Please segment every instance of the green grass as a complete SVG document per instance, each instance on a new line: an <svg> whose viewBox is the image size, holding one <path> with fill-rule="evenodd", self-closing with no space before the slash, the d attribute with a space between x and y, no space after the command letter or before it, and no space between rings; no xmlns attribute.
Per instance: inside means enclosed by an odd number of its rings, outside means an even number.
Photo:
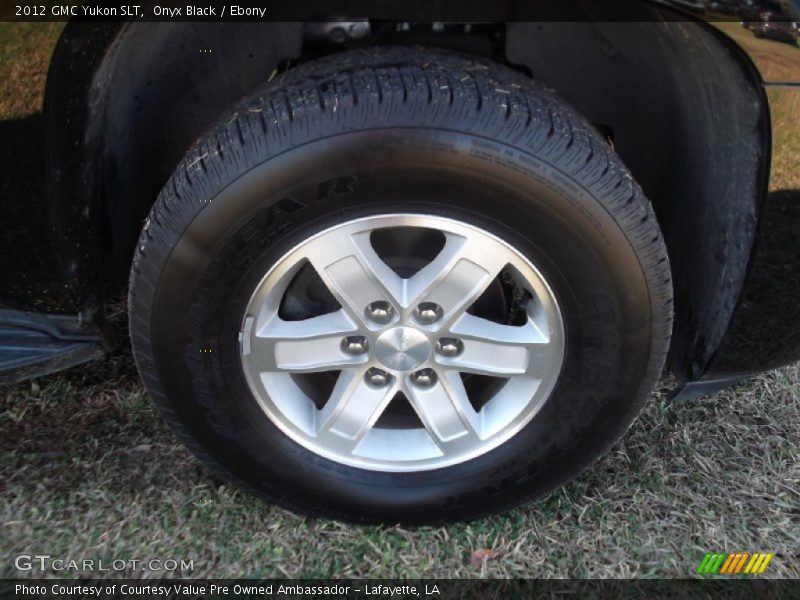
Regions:
<svg viewBox="0 0 800 600"><path fill-rule="evenodd" d="M659 389L625 438L578 480L538 501L502 516L444 528L356 527L325 520L309 520L266 505L217 480L191 457L162 423L142 389L128 350L122 347L100 361L26 384L0 386L0 577L18 576L12 558L22 553L109 560L123 558L175 558L195 561L192 576L421 577L690 577L706 552L764 551L777 553L765 575L800 578L800 366L796 365L763 375L703 401L679 405L668 403ZM45 68L60 25L0 25L0 120L14 120L34 115L40 110ZM777 183L775 188L800 188L790 156ZM785 134L798 136L797 107L785 104L787 121L796 125ZM485 547L497 551L495 559L472 562L472 553Z"/></svg>
<svg viewBox="0 0 800 600"><path fill-rule="evenodd" d="M772 372L702 401L675 406L658 391L628 435L581 478L531 505L501 516L444 528L360 527L300 517L262 503L217 480L195 461L168 431L146 397L127 351L123 349L101 361L22 385L0 387L0 547L6 558L0 561L0 576L16 576L11 560L16 554L35 553L100 559L170 557L195 560L193 576L416 577L682 577L691 575L705 552L765 551L777 553L767 572L771 576L800 577L800 503L800 366ZM474 565L470 555L483 547L501 552L497 558Z"/></svg>

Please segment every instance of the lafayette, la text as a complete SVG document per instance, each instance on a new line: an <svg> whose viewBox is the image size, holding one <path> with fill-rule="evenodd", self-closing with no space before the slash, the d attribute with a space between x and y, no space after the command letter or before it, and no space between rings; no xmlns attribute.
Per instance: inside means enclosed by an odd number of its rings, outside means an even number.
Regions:
<svg viewBox="0 0 800 600"><path fill-rule="evenodd" d="M43 596L49 594L56 596L107 596L111 595L134 596L204 596L208 594L218 596L236 595L259 596L294 596L298 595L313 596L347 596L353 593L373 597L422 596L424 591L424 596L438 596L441 592L436 584L425 584L422 589L415 585L363 584L357 587L333 582L327 585L289 584L238 584L230 585L179 584L165 585L138 583L134 584L62 583L47 585L19 583L15 585L16 596Z"/></svg>

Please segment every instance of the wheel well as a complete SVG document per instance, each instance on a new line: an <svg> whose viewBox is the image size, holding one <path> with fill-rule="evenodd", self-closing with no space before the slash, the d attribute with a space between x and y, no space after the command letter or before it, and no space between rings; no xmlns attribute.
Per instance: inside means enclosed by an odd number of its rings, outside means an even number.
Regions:
<svg viewBox="0 0 800 600"><path fill-rule="evenodd" d="M508 61L525 65L537 79L550 86L591 121L608 131L615 149L651 200L668 248L673 274L675 317L669 366L678 377L692 380L702 374L725 333L742 288L749 261L768 175L770 138L768 105L758 75L746 56L716 29L702 23L678 21L670 22L616 23L604 22L509 24L506 41Z"/></svg>
<svg viewBox="0 0 800 600"><path fill-rule="evenodd" d="M423 43L491 57L541 80L590 119L607 136L652 201L670 252L675 285L676 318L670 364L679 377L692 379L701 374L725 332L747 268L768 168L769 123L759 78L742 52L705 24L686 22L607 23L599 22L490 23L475 25L410 24L399 22L367 22L368 34L333 38L330 25L293 23L130 23L100 38L86 24L69 25L59 45L48 82L47 109L50 126L51 211L57 232L62 235L65 264L85 300L120 290L126 281L136 241L147 213L164 183L193 142L232 105L258 85L300 61L353 46L377 43ZM75 98L87 99L65 123L58 117L65 104L75 105ZM89 47L94 58L79 63L77 57Z"/></svg>

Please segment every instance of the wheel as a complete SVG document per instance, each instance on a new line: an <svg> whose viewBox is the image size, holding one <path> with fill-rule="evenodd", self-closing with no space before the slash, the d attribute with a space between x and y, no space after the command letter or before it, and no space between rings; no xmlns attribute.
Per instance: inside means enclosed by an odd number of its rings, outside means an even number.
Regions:
<svg viewBox="0 0 800 600"><path fill-rule="evenodd" d="M666 251L651 207L618 158L588 122L540 85L501 65L447 52L406 48L375 48L336 55L300 66L240 103L190 151L162 191L143 230L131 275L129 306L133 349L143 381L167 423L205 463L239 485L269 501L300 512L360 522L436 523L473 518L513 507L558 486L588 466L626 430L648 396L664 362L671 325L671 284Z"/></svg>

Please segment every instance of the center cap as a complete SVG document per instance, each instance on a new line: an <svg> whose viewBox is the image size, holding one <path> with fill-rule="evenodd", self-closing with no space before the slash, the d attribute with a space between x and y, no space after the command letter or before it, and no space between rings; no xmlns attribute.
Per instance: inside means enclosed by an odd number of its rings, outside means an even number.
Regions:
<svg viewBox="0 0 800 600"><path fill-rule="evenodd" d="M431 351L431 345L427 338L420 330L409 327L395 327L384 332L376 341L375 354L379 361L391 370L400 371L408 371L413 370L428 359Z"/></svg>

